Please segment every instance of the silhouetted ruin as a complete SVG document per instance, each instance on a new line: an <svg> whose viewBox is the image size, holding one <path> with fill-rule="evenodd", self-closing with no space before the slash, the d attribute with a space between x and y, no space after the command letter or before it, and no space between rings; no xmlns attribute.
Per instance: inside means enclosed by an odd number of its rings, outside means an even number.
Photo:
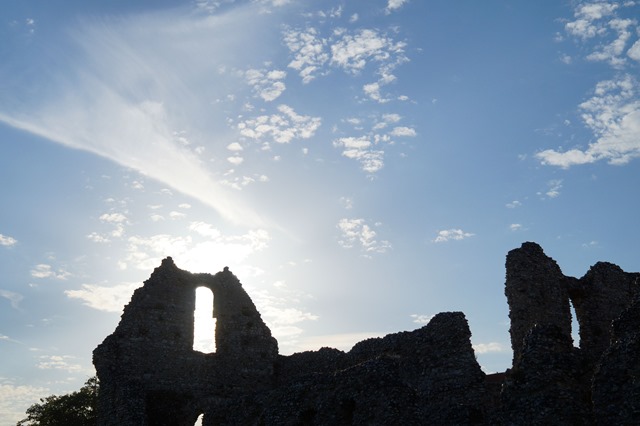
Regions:
<svg viewBox="0 0 640 426"><path fill-rule="evenodd" d="M348 352L327 348L284 356L278 354L278 345L241 283L227 268L216 274L194 274L178 269L170 257L163 260L143 286L135 291L114 333L94 350L94 360L100 384L98 425L153 425L192 426L199 415L204 414L203 425L340 425L382 424L427 425L638 424L640 413L640 273L627 273L611 263L597 263L580 279L564 276L554 260L546 256L539 245L528 242L507 254L505 291L510 311L513 367L505 372L486 376L479 367L470 340L471 334L463 312L439 313L423 328L361 341ZM207 286L213 293L216 353L206 354L193 350L195 289ZM574 347L571 336L571 304L575 310L580 329L580 347Z"/></svg>

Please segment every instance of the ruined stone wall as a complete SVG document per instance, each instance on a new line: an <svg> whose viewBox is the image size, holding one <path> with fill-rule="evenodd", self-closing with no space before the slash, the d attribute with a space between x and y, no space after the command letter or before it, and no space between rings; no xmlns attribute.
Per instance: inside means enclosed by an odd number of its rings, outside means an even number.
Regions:
<svg viewBox="0 0 640 426"><path fill-rule="evenodd" d="M209 274L192 274L177 268L171 259L167 257L142 286L135 291L130 303L126 306L119 325L94 351L94 362L101 385L99 404L101 425L154 424L187 424L191 426L211 397L242 392L249 387L257 389L270 385L273 373L273 363L278 354L277 343L262 320L255 306L235 276L226 269L213 276ZM211 289L214 295L213 315L217 318L216 329L216 354L204 354L193 350L195 291L200 285Z"/></svg>
<svg viewBox="0 0 640 426"><path fill-rule="evenodd" d="M278 355L278 345L241 283L227 268L216 274L194 274L178 269L170 258L165 259L127 304L118 327L94 350L94 362L100 382L98 422L100 426L192 426L198 414L204 413L203 426L246 425L341 425L382 424L424 425L639 424L640 416L640 274L626 272L610 263L597 263L580 279L564 276L559 267L537 244L528 242L507 254L505 290L510 311L510 333L514 357L513 368L488 380L475 359L469 327L463 312L447 312L436 315L425 327L409 332L402 332L359 342L348 352L327 348L285 356ZM216 353L206 354L192 350L196 287L209 287L214 295ZM574 304L580 328L580 348L572 344L570 302Z"/></svg>
<svg viewBox="0 0 640 426"><path fill-rule="evenodd" d="M571 318L570 303L574 306L579 327L580 347L589 361L595 363L609 345L611 334L611 324L630 304L638 290L640 274L624 272L619 266L605 262L597 262L581 279L565 276L555 261L546 255L538 244L526 241L520 248L512 250L507 254L505 293L509 307L511 343L514 355L514 365L521 353L524 337L536 325L555 325L567 336L571 336Z"/></svg>
<svg viewBox="0 0 640 426"><path fill-rule="evenodd" d="M534 243L525 243L518 249L514 249L508 253L506 261L506 276L505 293L509 306L509 316L511 323L510 332L514 363L518 360L521 353L524 337L534 325L543 323L557 326L563 332L571 336L571 317L568 292L565 282L565 277L560 268L554 260L546 256L540 246Z"/></svg>
<svg viewBox="0 0 640 426"><path fill-rule="evenodd" d="M580 279L564 276L555 262L536 243L524 243L521 247L508 253L506 264L507 274L505 288L510 310L512 347L514 354L513 366L507 373L503 387L501 415L505 424L640 424L640 338L640 306L630 305L639 292L639 274L626 272L612 263L598 262ZM570 326L571 316L568 307L570 302L574 305L580 338L579 347L573 347Z"/></svg>
<svg viewBox="0 0 640 426"><path fill-rule="evenodd" d="M593 396L595 425L626 424L637 424L640 420L640 298L636 297L633 303L613 324L611 344L605 351L595 371L592 390Z"/></svg>
<svg viewBox="0 0 640 426"><path fill-rule="evenodd" d="M461 312L437 314L428 325L415 331L392 334L380 339L368 339L358 344L348 353L329 348L287 356L278 355L276 342L237 278L226 269L215 275L191 273L178 269L168 257L135 294L125 309L118 327L94 352L94 362L101 385L99 400L99 425L192 425L198 415L204 413L203 425L272 424L317 424L321 425L402 423L407 424L441 423L454 418L458 424L484 422L486 414L485 376L474 357L467 321ZM216 354L205 354L192 350L195 290L199 286L209 287L214 294Z"/></svg>
<svg viewBox="0 0 640 426"><path fill-rule="evenodd" d="M587 425L591 424L590 382L592 374L580 350L574 347L571 338L555 325L535 325L525 336L520 356L507 376L502 393L502 422L507 425L528 424L538 425L551 424L565 425L572 424Z"/></svg>
<svg viewBox="0 0 640 426"><path fill-rule="evenodd" d="M611 323L629 306L637 291L638 286L636 282L638 274L624 272L620 267L611 263L603 262L597 262L581 279L572 281L568 291L575 309L580 329L580 346L589 358L590 362L595 363L609 346L611 335Z"/></svg>
<svg viewBox="0 0 640 426"><path fill-rule="evenodd" d="M486 409L487 395L484 382L485 377L476 360L470 341L471 334L466 319L460 311L437 314L426 326L413 331L390 334L382 338L367 339L357 344L348 352L327 348L279 358L277 384L273 390L264 393L257 398L245 401L245 405L238 411L244 415L233 420L241 424L264 424L271 425L292 424L334 425L395 424L484 424L488 421ZM230 424L217 419L217 425Z"/></svg>

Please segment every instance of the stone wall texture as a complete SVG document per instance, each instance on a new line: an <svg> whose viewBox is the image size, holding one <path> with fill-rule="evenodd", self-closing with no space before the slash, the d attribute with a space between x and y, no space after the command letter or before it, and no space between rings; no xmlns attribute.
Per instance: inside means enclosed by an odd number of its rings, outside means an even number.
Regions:
<svg viewBox="0 0 640 426"><path fill-rule="evenodd" d="M199 414L204 414L203 425L447 425L640 424L640 274L623 272L617 265L599 262L580 279L565 276L558 265L535 243L528 242L507 254L505 292L509 306L511 346L514 354L512 367L503 373L486 376L479 367L470 341L471 333L463 312L438 313L426 326L410 332L401 332L359 342L348 352L327 348L285 356L279 355L277 342L237 278L227 268L216 274L194 274L180 269L167 257L140 289L136 290L117 327L94 351L94 362L100 382L98 425L193 425ZM216 353L206 354L193 350L195 289L202 286L213 291ZM580 345L575 347L571 337L571 303L574 307L579 325Z"/></svg>

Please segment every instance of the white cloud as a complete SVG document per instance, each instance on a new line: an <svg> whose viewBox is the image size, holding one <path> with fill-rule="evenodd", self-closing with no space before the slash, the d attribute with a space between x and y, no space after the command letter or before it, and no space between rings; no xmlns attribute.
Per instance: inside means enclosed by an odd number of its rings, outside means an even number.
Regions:
<svg viewBox="0 0 640 426"><path fill-rule="evenodd" d="M233 152L238 152L243 150L243 149L242 145L237 142L230 143L232 144L227 145L227 149Z"/></svg>
<svg viewBox="0 0 640 426"><path fill-rule="evenodd" d="M119 222L111 232L110 234L111 236L117 238L122 238L120 237L124 236L124 225L120 223Z"/></svg>
<svg viewBox="0 0 640 426"><path fill-rule="evenodd" d="M522 204L520 201L516 200L515 200L511 202L506 204L506 207L512 209L517 208L523 205Z"/></svg>
<svg viewBox="0 0 640 426"><path fill-rule="evenodd" d="M380 92L381 88L381 85L378 81L373 83L363 85L363 92L371 99L380 103L386 103L390 101L390 99L382 96Z"/></svg>
<svg viewBox="0 0 640 426"><path fill-rule="evenodd" d="M51 265L45 264L37 264L30 272L31 276L35 278L52 278L61 280L65 280L72 274L62 269L58 269L58 271L54 271Z"/></svg>
<svg viewBox="0 0 640 426"><path fill-rule="evenodd" d="M602 24L598 21L605 17L611 16L619 6L613 3L599 2L580 4L576 9L574 13L575 20L565 24L565 29L572 35L584 39L591 38L602 34L605 30Z"/></svg>
<svg viewBox="0 0 640 426"><path fill-rule="evenodd" d="M329 59L329 54L325 51L326 41L319 36L318 31L314 28L309 28L303 31L290 29L286 30L283 37L285 43L294 57L288 66L298 71L303 83L308 83L315 79L315 75L318 71Z"/></svg>
<svg viewBox="0 0 640 426"><path fill-rule="evenodd" d="M503 344L496 342L490 342L488 343L483 343L473 344L474 351L478 354L492 353L499 352L504 352L508 350Z"/></svg>
<svg viewBox="0 0 640 426"><path fill-rule="evenodd" d="M566 151L547 149L535 155L543 164L567 168L575 165L592 163L601 160L605 160L612 164L626 164L632 159L640 156L640 97L638 93L639 86L637 80L628 74L617 79L602 81L598 83L594 91L594 96L580 105L583 120L586 126L597 136L597 140L584 149L574 148Z"/></svg>
<svg viewBox="0 0 640 426"><path fill-rule="evenodd" d="M171 256L179 267L194 272L217 272L226 266L238 271L248 271L252 267L246 262L250 255L268 247L271 238L268 232L261 229L251 230L244 234L238 235L221 235L216 237L213 227L203 222L192 222L189 226L190 230L208 239L202 241L200 237L195 239L190 236L176 236L165 234L159 234L146 237L140 236L130 237L128 241L127 254L123 261L123 266L131 265L137 269L150 270L158 266L163 258Z"/></svg>
<svg viewBox="0 0 640 426"><path fill-rule="evenodd" d="M265 101L270 102L276 99L286 90L286 86L282 81L286 76L286 72L279 70L274 70L268 71L264 70L250 69L245 72L245 77L249 85L251 85L255 93Z"/></svg>
<svg viewBox="0 0 640 426"><path fill-rule="evenodd" d="M81 372L84 368L79 364L73 362L77 357L66 355L53 355L49 356L39 356L40 361L37 363L36 368L44 370L61 370L65 371L69 373L74 373Z"/></svg>
<svg viewBox="0 0 640 426"><path fill-rule="evenodd" d="M247 289L250 293L253 300L262 316L279 344L280 352L283 353L283 348L290 348L296 343L298 338L304 331L300 326L301 323L308 321L316 321L319 317L311 312L292 306L298 302L302 295L289 290L283 285L276 286L275 294L264 289Z"/></svg>
<svg viewBox="0 0 640 426"><path fill-rule="evenodd" d="M267 177L263 175L256 178L250 176L246 176L238 176L230 177L220 182L234 189L239 191L250 184L257 181L264 182L268 181Z"/></svg>
<svg viewBox="0 0 640 426"><path fill-rule="evenodd" d="M189 227L189 230L197 233L202 236L204 236L208 238L215 239L221 236L221 232L210 224L204 222L198 221L200 222L192 222Z"/></svg>
<svg viewBox="0 0 640 426"><path fill-rule="evenodd" d="M510 225L509 227L511 231L515 231L514 232L522 229L522 225L520 224L515 223Z"/></svg>
<svg viewBox="0 0 640 426"><path fill-rule="evenodd" d="M402 126L397 126L387 133L383 131L391 125L399 122L402 118L399 114L393 113L388 113L373 119L373 125L370 132L364 135L356 136L349 136L337 138L333 142L334 147L343 149L342 155L348 158L357 160L361 165L362 170L370 174L377 172L384 167L384 150L379 148L382 143L389 147L394 144L391 136L402 137L413 137L417 134L413 128ZM344 121L357 127L358 131L363 129L363 120L352 118Z"/></svg>
<svg viewBox="0 0 640 426"><path fill-rule="evenodd" d="M568 65L572 63L573 59L570 55L564 54L560 56L560 61Z"/></svg>
<svg viewBox="0 0 640 426"><path fill-rule="evenodd" d="M351 73L356 73L362 70L367 64L369 60L379 61L388 60L392 52L401 52L404 47L404 43L395 43L392 40L380 35L377 31L369 29L364 29L358 31L353 34L345 33L341 39L340 39L331 46L331 61L332 65L338 66Z"/></svg>
<svg viewBox="0 0 640 426"><path fill-rule="evenodd" d="M395 127L389 134L393 136L404 137L415 137L417 134L415 130L415 129L408 127Z"/></svg>
<svg viewBox="0 0 640 426"><path fill-rule="evenodd" d="M617 34L617 38L610 43L601 47L600 50L595 51L586 56L588 60L599 61L607 61L611 65L617 68L622 67L625 63L625 58L621 56L624 52L627 43L631 36L631 33L628 28L635 25L637 22L629 19L614 19L608 22L608 26Z"/></svg>
<svg viewBox="0 0 640 426"><path fill-rule="evenodd" d="M340 197L340 201L344 208L348 210L352 209L353 207L353 199L350 197Z"/></svg>
<svg viewBox="0 0 640 426"><path fill-rule="evenodd" d="M125 305L129 302L134 290L142 285L137 283L126 283L113 286L102 286L94 284L82 284L81 290L67 290L64 292L69 298L82 300L85 305L97 310L109 312L122 312Z"/></svg>
<svg viewBox="0 0 640 426"><path fill-rule="evenodd" d="M362 170L368 173L374 173L380 170L384 165L384 151L380 150L370 150L371 142L367 136L363 136L361 137L346 137L337 139L333 141L334 147L343 147L344 149L342 155L348 158L354 159L360 162Z"/></svg>
<svg viewBox="0 0 640 426"><path fill-rule="evenodd" d="M363 150L371 146L371 142L368 137L364 136L360 137L348 137L340 138L334 141L334 146L341 146L345 148L345 150Z"/></svg>
<svg viewBox="0 0 640 426"><path fill-rule="evenodd" d="M415 314L411 314L410 317L414 319L411 321L417 324L424 325L429 324L430 320L435 316L433 315Z"/></svg>
<svg viewBox="0 0 640 426"><path fill-rule="evenodd" d="M640 61L640 40L637 40L631 47L627 52L627 55L632 59L638 61Z"/></svg>
<svg viewBox="0 0 640 426"><path fill-rule="evenodd" d="M47 388L37 387L26 385L16 385L10 382L5 378L0 378L1 381L0 386L0 412L4 421L8 424L15 424L19 421L25 418L25 413L28 407L49 395L51 391Z"/></svg>
<svg viewBox="0 0 640 426"><path fill-rule="evenodd" d="M89 234L88 233L87 238L91 241L92 241L96 243L106 243L110 242L110 239L106 236L102 234L95 232L93 232Z"/></svg>
<svg viewBox="0 0 640 426"><path fill-rule="evenodd" d="M242 121L238 124L238 128L243 136L253 139L260 140L267 137L272 140L278 143L289 143L295 139L307 139L313 136L321 123L321 119L317 117L306 116L297 114L290 106L284 105L278 107L279 114L264 115Z"/></svg>
<svg viewBox="0 0 640 426"><path fill-rule="evenodd" d="M8 300L9 300L11 307L15 309L20 309L19 304L23 299L24 297L20 294L11 291L5 290L0 289L0 297L4 298Z"/></svg>
<svg viewBox="0 0 640 426"><path fill-rule="evenodd" d="M454 240L459 241L473 236L476 234L466 232L460 229L449 229L447 230L443 230L439 231L437 236L434 240L435 243L439 243Z"/></svg>
<svg viewBox="0 0 640 426"><path fill-rule="evenodd" d="M154 222L156 222L164 220L164 217L162 215L156 214L152 214L150 217L150 219Z"/></svg>
<svg viewBox="0 0 640 426"><path fill-rule="evenodd" d="M102 215L101 215L99 219L104 222L113 223L119 223L123 222L127 220L126 216L120 213L106 213Z"/></svg>
<svg viewBox="0 0 640 426"><path fill-rule="evenodd" d="M389 241L383 240L378 241L376 238L377 234L362 218L354 219L343 218L338 222L337 227L341 232L341 237L338 242L341 247L350 248L357 246L366 253L384 253L392 247Z"/></svg>
<svg viewBox="0 0 640 426"><path fill-rule="evenodd" d="M174 220L181 219L187 216L185 215L187 214L180 212L176 211L172 211L169 213L169 217Z"/></svg>
<svg viewBox="0 0 640 426"><path fill-rule="evenodd" d="M0 246L5 246L7 247L15 245L17 242L17 240L16 239L9 236L6 236L2 234L0 234Z"/></svg>
<svg viewBox="0 0 640 426"><path fill-rule="evenodd" d="M374 173L380 170L384 166L383 157L384 151L372 151L357 149L347 149L343 151L342 155L348 158L356 159L360 161L363 170L369 173ZM339 144L343 141L339 140L335 142Z"/></svg>
<svg viewBox="0 0 640 426"><path fill-rule="evenodd" d="M404 54L405 43L395 41L373 29L362 29L354 31L349 31L343 28L335 29L329 37L322 37L314 27L303 30L287 29L283 36L285 43L294 57L288 66L298 71L304 83L308 83L320 75L326 75L329 71L326 66L338 68L352 75L360 74L371 62L378 64L374 72L379 76L378 81L363 86L363 90L368 97L382 103L391 100L382 96L380 92L381 87L394 81L395 77L391 72L397 65L408 60Z"/></svg>
<svg viewBox="0 0 640 426"><path fill-rule="evenodd" d="M395 123L399 122L402 118L399 114L393 113L386 113L388 114L383 114L382 118L384 122L389 123Z"/></svg>
<svg viewBox="0 0 640 426"><path fill-rule="evenodd" d="M388 0L388 3L386 8L385 11L387 14L390 13L395 10L398 9L408 2L408 0Z"/></svg>
<svg viewBox="0 0 640 426"><path fill-rule="evenodd" d="M560 190L562 187L562 180L558 179L559 180L552 180L548 182L549 189L546 193L547 196L551 198L557 198L560 194Z"/></svg>
<svg viewBox="0 0 640 426"><path fill-rule="evenodd" d="M227 161L235 166L237 166L243 163L244 162L244 158L240 156L236 155L229 157L227 157Z"/></svg>

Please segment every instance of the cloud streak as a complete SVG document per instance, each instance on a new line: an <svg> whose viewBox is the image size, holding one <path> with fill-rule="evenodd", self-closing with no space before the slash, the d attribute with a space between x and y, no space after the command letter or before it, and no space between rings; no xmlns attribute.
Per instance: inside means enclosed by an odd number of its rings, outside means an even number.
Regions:
<svg viewBox="0 0 640 426"><path fill-rule="evenodd" d="M227 131L222 110L212 102L230 89L246 87L242 77L222 71L255 54L253 49L244 49L248 44L260 50L258 40L269 38L261 32L267 30L272 15L257 14L258 5L247 5L216 16L199 16L174 10L124 19L88 22L70 31L70 39L51 41L65 45L65 51L39 79L46 82L42 92L17 94L18 100L0 102L0 122L69 147L90 152L109 159L159 181L216 209L221 216L233 222L254 226L265 223L263 219L217 182L196 151L176 140L176 133L186 131L201 139L215 150L218 146L222 149L231 142L224 136ZM285 88L278 83L282 74L270 72L265 77L271 84L257 82L262 98L273 99ZM237 30L237 22L243 22L242 31ZM30 87L24 81L15 87Z"/></svg>

